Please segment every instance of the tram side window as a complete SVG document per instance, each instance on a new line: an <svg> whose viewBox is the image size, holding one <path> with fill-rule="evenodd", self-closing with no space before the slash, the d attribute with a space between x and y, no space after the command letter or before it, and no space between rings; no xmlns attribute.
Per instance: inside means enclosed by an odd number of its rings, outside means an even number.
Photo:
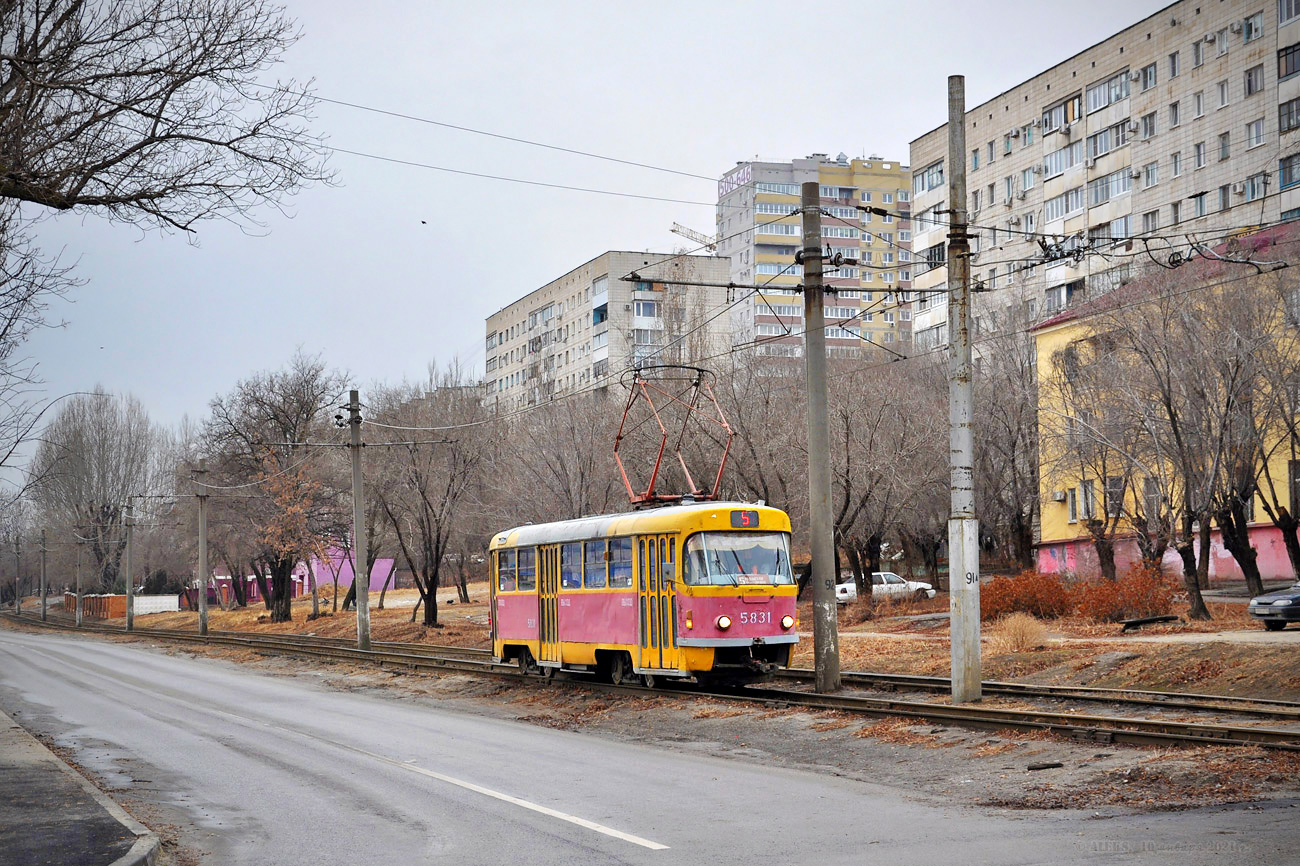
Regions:
<svg viewBox="0 0 1300 866"><path fill-rule="evenodd" d="M517 553L517 568L518 590L523 591L536 591L536 548L520 548Z"/></svg>
<svg viewBox="0 0 1300 866"><path fill-rule="evenodd" d="M582 588L582 545L577 543L563 545L561 549L561 583L563 588L568 589Z"/></svg>
<svg viewBox="0 0 1300 866"><path fill-rule="evenodd" d="M586 542L585 571L585 587L590 588L604 588L606 584L606 542L602 541Z"/></svg>
<svg viewBox="0 0 1300 866"><path fill-rule="evenodd" d="M516 587L516 555L514 550L506 550L497 552L498 562L498 590L504 592L514 591Z"/></svg>
<svg viewBox="0 0 1300 866"><path fill-rule="evenodd" d="M633 586L633 571L632 567L633 555L632 540L628 538L616 538L609 541L610 551L610 587L628 588Z"/></svg>

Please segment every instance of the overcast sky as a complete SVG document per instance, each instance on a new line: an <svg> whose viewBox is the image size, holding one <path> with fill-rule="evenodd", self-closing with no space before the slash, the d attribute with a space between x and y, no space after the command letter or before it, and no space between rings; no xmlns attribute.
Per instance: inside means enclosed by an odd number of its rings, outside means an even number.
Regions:
<svg viewBox="0 0 1300 866"><path fill-rule="evenodd" d="M458 355L482 372L485 316L607 249L668 250L686 241L668 232L674 220L711 234L715 183L587 159L323 104L316 124L336 147L478 172L704 202L705 206L660 203L474 179L336 153L340 187L309 189L292 200L290 217L264 209L265 232L253 236L224 225L202 225L196 243L104 222L93 215L62 215L38 226L41 244L73 261L86 284L52 311L67 327L42 333L29 344L52 396L93 386L135 393L164 424L204 416L208 401L254 371L281 366L299 346L350 372L362 390L375 381L420 380L429 362ZM1066 17L1039 0L866 2L592 3L339 2L287 0L304 33L277 75L315 80L319 95L716 177L743 158L788 159L820 151L907 161L907 142L946 120L946 75L964 73L971 107L1167 5L1157 0L1096 0Z"/></svg>

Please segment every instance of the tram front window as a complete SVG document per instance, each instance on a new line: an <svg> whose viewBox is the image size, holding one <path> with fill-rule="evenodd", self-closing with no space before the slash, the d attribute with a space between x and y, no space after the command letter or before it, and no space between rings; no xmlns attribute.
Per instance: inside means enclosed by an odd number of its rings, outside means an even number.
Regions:
<svg viewBox="0 0 1300 866"><path fill-rule="evenodd" d="M794 583L789 556L789 536L784 533L725 532L707 532L694 535L686 542L684 580L687 585L770 585Z"/></svg>

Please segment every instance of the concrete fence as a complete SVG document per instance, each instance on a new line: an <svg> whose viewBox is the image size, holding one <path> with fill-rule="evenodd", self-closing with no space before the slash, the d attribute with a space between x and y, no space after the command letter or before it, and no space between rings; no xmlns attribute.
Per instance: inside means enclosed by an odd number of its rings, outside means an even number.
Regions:
<svg viewBox="0 0 1300 866"><path fill-rule="evenodd" d="M124 618L126 614L126 596L122 594L88 594L83 596L83 616L95 618ZM134 603L135 615L142 615L179 610L179 600L177 595L142 595L135 597ZM76 593L66 592L64 596L64 609L70 613L76 610Z"/></svg>

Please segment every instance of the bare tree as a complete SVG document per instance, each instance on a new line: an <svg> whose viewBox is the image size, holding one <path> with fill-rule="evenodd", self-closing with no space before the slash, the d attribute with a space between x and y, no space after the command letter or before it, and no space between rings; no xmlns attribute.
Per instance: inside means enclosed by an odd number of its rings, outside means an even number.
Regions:
<svg viewBox="0 0 1300 866"><path fill-rule="evenodd" d="M412 574L424 608L424 625L439 627L437 594L444 566L453 552L452 543L465 517L466 505L485 480L484 447L486 432L477 424L488 419L477 387L471 384L463 369L454 363L432 379L428 391L407 387L387 391L378 402L381 422L401 427L455 427L441 440L434 434L417 433L407 441L387 448L382 461L382 479L375 487L375 495L391 527L402 556Z"/></svg>
<svg viewBox="0 0 1300 866"><path fill-rule="evenodd" d="M29 471L33 480L33 497L41 519L48 525L67 527L87 543L98 581L106 589L117 583L119 562L126 541L121 530L122 513L128 497L159 494L172 479L167 434L151 422L142 404L134 396L111 396L97 385L92 393L72 397L60 407L52 422L45 428Z"/></svg>
<svg viewBox="0 0 1300 866"><path fill-rule="evenodd" d="M332 449L309 447L309 439L319 442L334 434L328 420L339 403L347 383L344 375L327 369L322 360L298 352L285 369L258 374L239 383L228 396L214 398L204 432L204 448L213 459L213 485L229 486L242 485L242 508L250 519L261 544L251 564L265 598L269 594L272 621L291 620L291 577L296 564L316 550L318 538L330 521L331 486L322 478Z"/></svg>
<svg viewBox="0 0 1300 866"><path fill-rule="evenodd" d="M326 179L321 142L306 126L314 100L294 81L263 88L257 81L299 37L296 27L279 6L260 0L126 0L107 4L77 0L17 0L0 5L0 149L3 158L0 197L60 210L90 209L116 220L190 231L199 222L213 218L247 222L251 206L278 202L307 183Z"/></svg>

